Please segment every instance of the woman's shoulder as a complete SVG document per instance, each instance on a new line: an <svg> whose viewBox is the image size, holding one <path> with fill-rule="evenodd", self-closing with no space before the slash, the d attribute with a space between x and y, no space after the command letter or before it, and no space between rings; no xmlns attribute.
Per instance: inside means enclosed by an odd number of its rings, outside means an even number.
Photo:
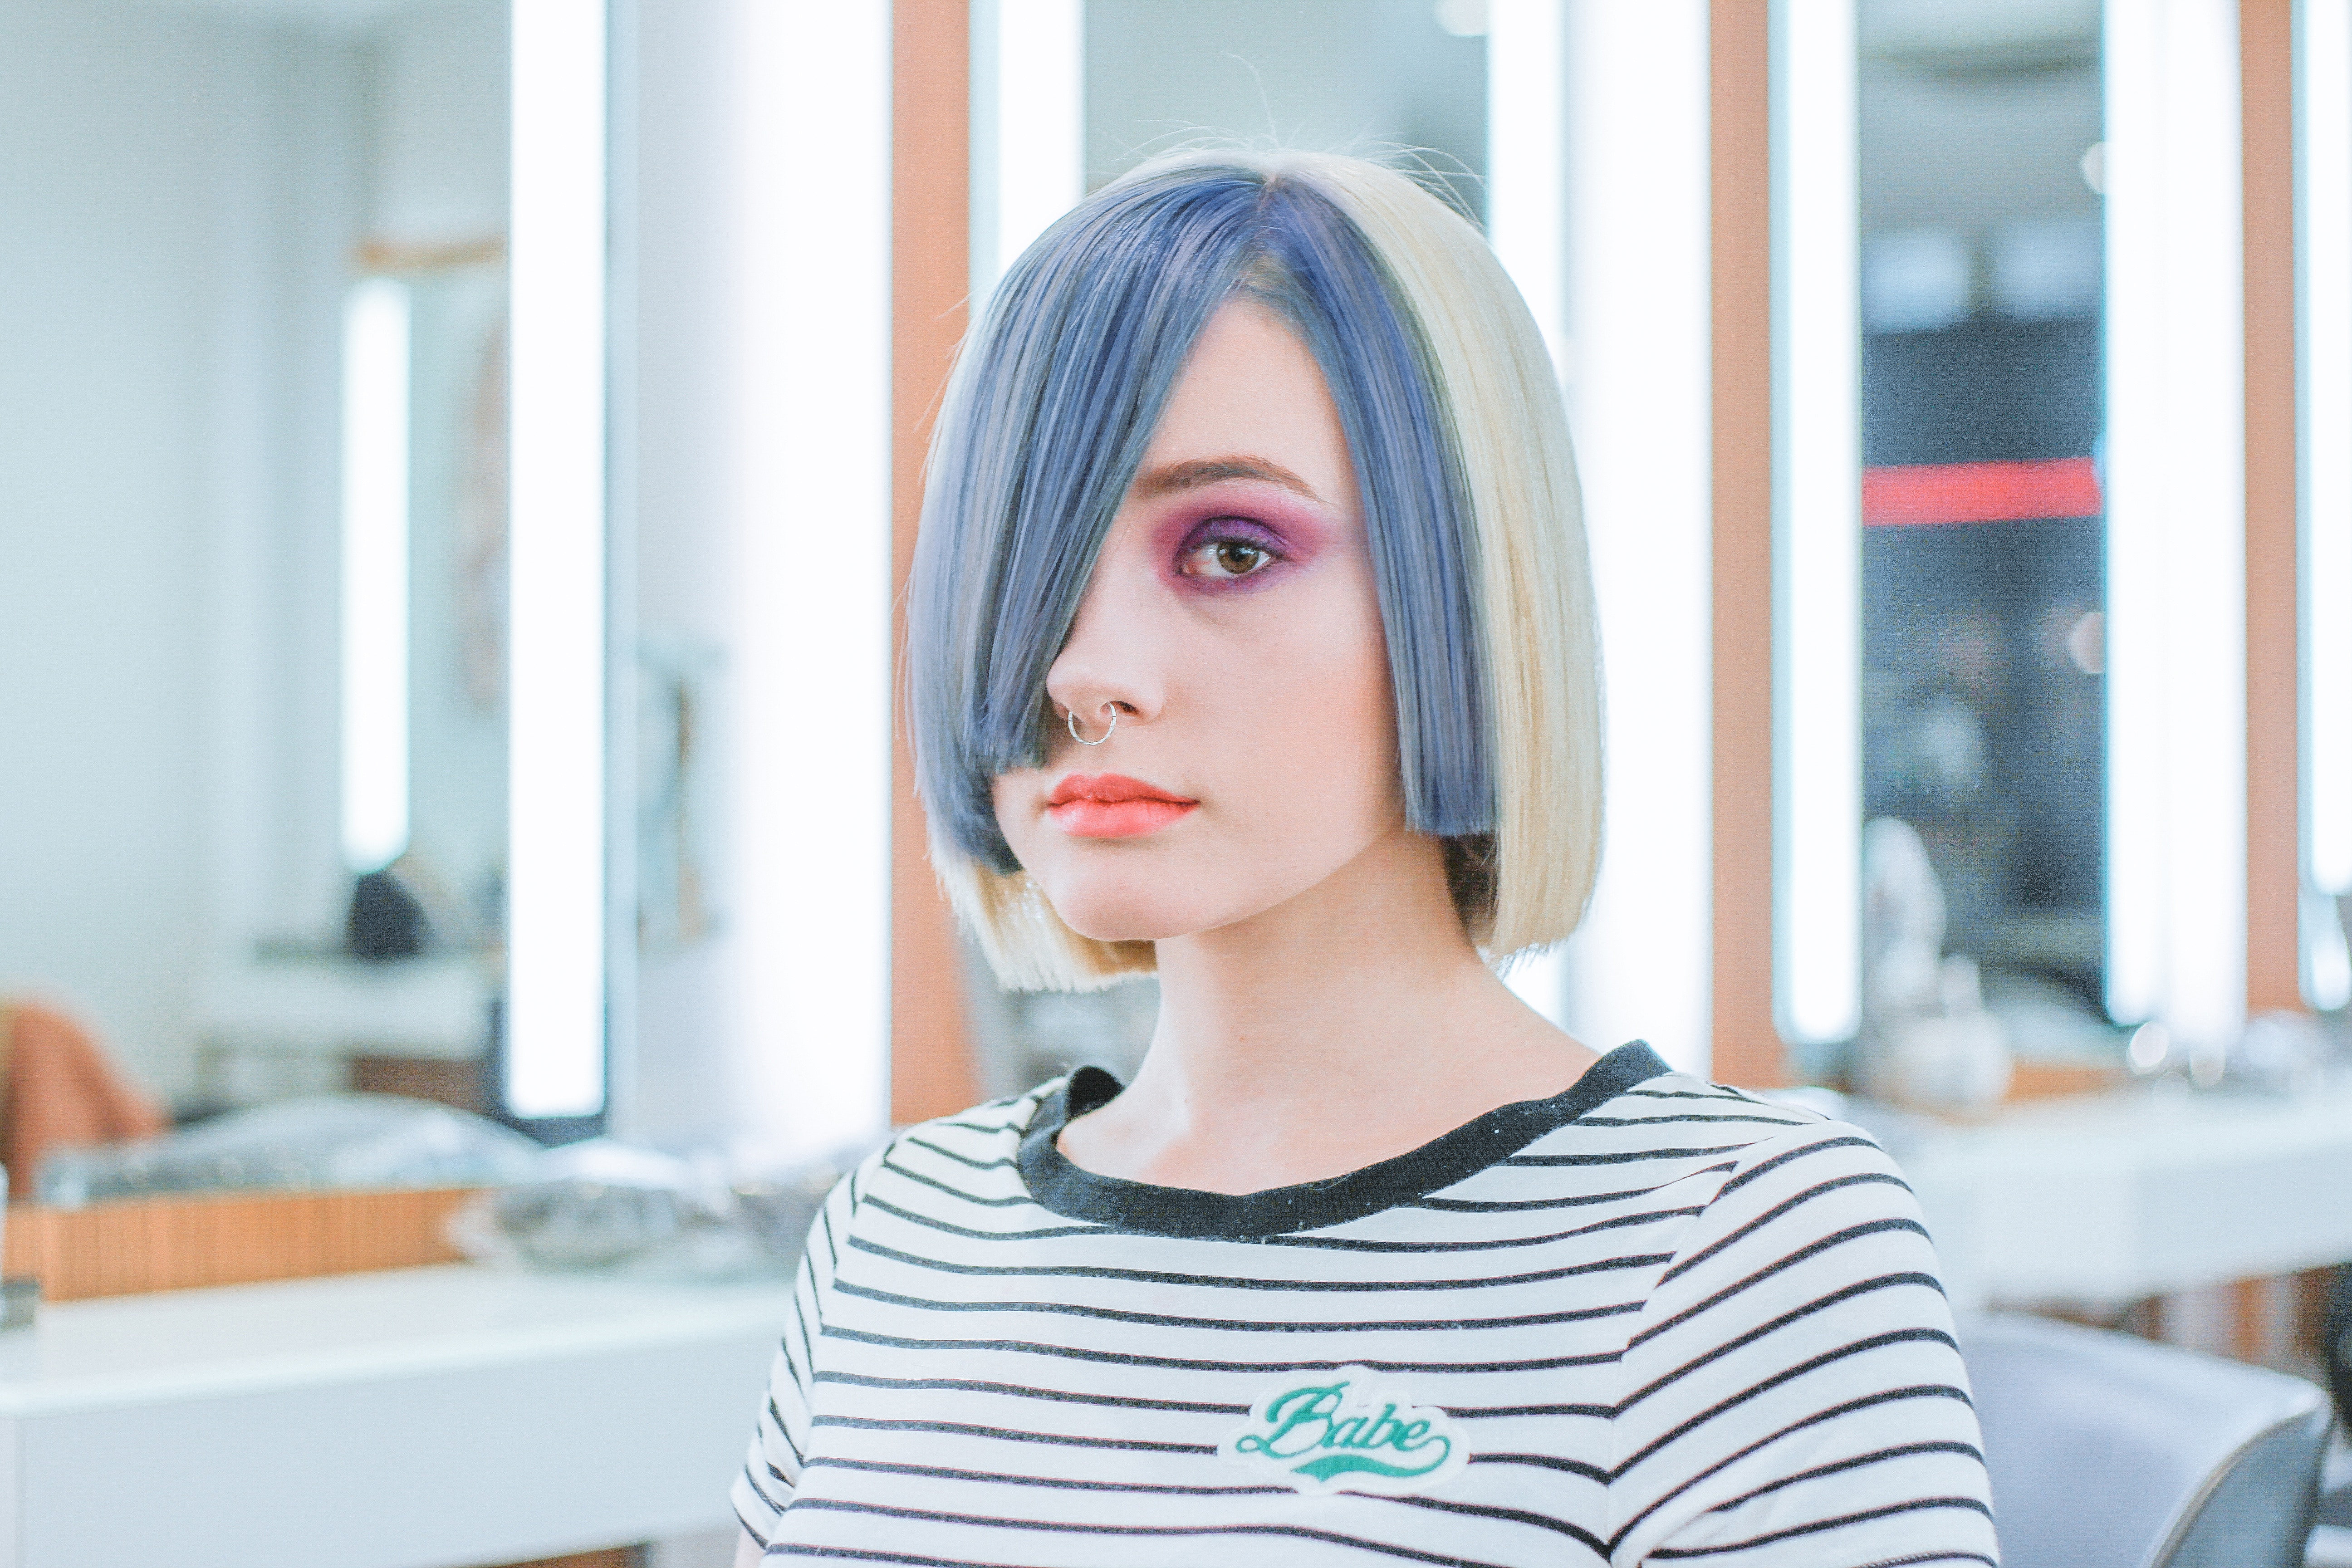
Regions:
<svg viewBox="0 0 2352 1568"><path fill-rule="evenodd" d="M1496 1174L1517 1185L1549 1181L1579 1190L1588 1186L1626 1196L1688 1195L1680 1207L1694 1242L1774 1210L1775 1222L1805 1210L1801 1222L1769 1226L1777 1238L1797 1229L1900 1217L1916 1230L1915 1201L1897 1166L1870 1133L1795 1097L1720 1085L1687 1072L1665 1069L1629 1084L1528 1146Z"/></svg>
<svg viewBox="0 0 2352 1568"><path fill-rule="evenodd" d="M1792 1097L1715 1083L1690 1072L1667 1068L1620 1088L1553 1131L1551 1140L1614 1147L1626 1155L1645 1153L1664 1158L1679 1151L1704 1156L1741 1156L1762 1145L1852 1139L1874 1149L1878 1145L1860 1130Z"/></svg>

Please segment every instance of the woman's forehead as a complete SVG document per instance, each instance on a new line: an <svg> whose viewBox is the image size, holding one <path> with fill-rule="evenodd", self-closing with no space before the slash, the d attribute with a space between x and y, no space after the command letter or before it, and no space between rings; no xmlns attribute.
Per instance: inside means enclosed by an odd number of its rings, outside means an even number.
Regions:
<svg viewBox="0 0 2352 1568"><path fill-rule="evenodd" d="M1204 329L1171 393L1138 474L1139 490L1180 488L1220 479L1255 479L1298 489L1327 504L1340 504L1352 489L1352 472L1339 415L1319 366L1307 344L1284 321L1264 308L1238 300L1221 307Z"/></svg>

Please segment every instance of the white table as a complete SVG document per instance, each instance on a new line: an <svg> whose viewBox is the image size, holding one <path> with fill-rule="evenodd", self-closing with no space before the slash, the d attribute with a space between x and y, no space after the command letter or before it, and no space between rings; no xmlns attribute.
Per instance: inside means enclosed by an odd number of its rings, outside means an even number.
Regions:
<svg viewBox="0 0 2352 1568"><path fill-rule="evenodd" d="M0 1568L63 1568L152 1562L182 1568L457 1568L732 1528L726 1494L743 1453L790 1295L786 1281L708 1285L516 1273L454 1266L47 1305L34 1329L0 1333Z"/></svg>
<svg viewBox="0 0 2352 1568"><path fill-rule="evenodd" d="M2108 1094L2020 1104L1984 1124L1944 1128L1894 1152L1920 1196L1957 1307L2056 1298L2114 1302L2352 1261L2352 1082L2339 1080L2295 1100L2232 1091L2166 1095L2147 1085Z"/></svg>

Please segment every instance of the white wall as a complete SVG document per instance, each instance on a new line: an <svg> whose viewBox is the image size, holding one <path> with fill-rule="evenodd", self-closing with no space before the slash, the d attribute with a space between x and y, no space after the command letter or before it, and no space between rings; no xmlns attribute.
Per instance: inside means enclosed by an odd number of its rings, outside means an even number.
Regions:
<svg viewBox="0 0 2352 1568"><path fill-rule="evenodd" d="M368 224L372 237L411 244L461 243L505 234L508 208L508 83L509 44L505 0L450 0L396 12L373 33L376 79Z"/></svg>
<svg viewBox="0 0 2352 1568"><path fill-rule="evenodd" d="M730 443L733 439L732 268L738 238L728 200L740 108L729 98L735 8L706 0L646 0L618 9L625 32L615 39L615 63L626 59L630 109L616 147L615 250L633 316L616 337L623 363L614 376L616 466L625 486L614 499L635 545L622 572L634 580L635 635L669 647L709 650L713 683L703 710L714 778L728 777L724 650L734 638ZM674 952L646 953L636 963L635 1006L616 1026L626 1040L612 1089L617 1131L650 1139L758 1134L754 1072L737 1046L740 1024L730 1012L731 966L743 961L724 923L732 891L724 879L730 858L712 855L710 900L721 921L717 935Z"/></svg>

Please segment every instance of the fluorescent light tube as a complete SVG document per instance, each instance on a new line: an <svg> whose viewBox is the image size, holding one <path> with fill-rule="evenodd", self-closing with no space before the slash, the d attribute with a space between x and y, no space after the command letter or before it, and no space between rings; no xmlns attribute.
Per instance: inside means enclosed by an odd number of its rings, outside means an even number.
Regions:
<svg viewBox="0 0 2352 1568"><path fill-rule="evenodd" d="M2243 1019L2245 913L2243 383L2240 101L2236 6L2228 0L2108 0L2105 16L2105 386L2107 820L2105 896L2108 1009L2119 1023L2155 1019L2193 1049L2226 1045Z"/></svg>
<svg viewBox="0 0 2352 1568"><path fill-rule="evenodd" d="M1860 1027L1860 345L1856 38L1853 0L1775 0L1772 73L1774 146L1773 219L1775 518L1775 1007L1783 1037L1801 1045L1850 1038Z"/></svg>
<svg viewBox="0 0 2352 1568"><path fill-rule="evenodd" d="M504 1100L514 1116L533 1119L593 1115L605 1106L605 730L606 6L580 0L512 0L510 532L509 973L504 1050Z"/></svg>
<svg viewBox="0 0 2352 1568"><path fill-rule="evenodd" d="M1083 0L973 0L971 16L972 45L972 295L980 300L1039 234L1083 196L1085 186L1085 10Z"/></svg>
<svg viewBox="0 0 2352 1568"><path fill-rule="evenodd" d="M891 289L892 84L890 7L880 5L785 6L743 0L738 87L748 118L731 198L743 248L735 261L734 610L730 667L733 1019L759 1136L809 1155L825 1154L879 1137L888 1124L892 521Z"/></svg>
<svg viewBox="0 0 2352 1568"><path fill-rule="evenodd" d="M404 852L409 837L409 636L411 304L408 287L398 279L377 277L357 281L346 298L343 329L341 563L341 836L344 862L355 873L377 870Z"/></svg>

